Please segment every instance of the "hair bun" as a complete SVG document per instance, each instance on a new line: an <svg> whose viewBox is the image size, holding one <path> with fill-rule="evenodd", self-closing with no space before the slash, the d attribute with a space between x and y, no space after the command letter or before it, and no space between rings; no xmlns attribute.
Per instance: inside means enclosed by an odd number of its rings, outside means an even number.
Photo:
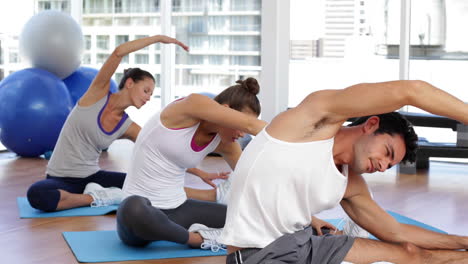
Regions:
<svg viewBox="0 0 468 264"><path fill-rule="evenodd" d="M256 95L259 93L260 87L257 80L254 78L250 77L244 80L239 80L235 82L239 84L250 93L254 94L252 95Z"/></svg>
<svg viewBox="0 0 468 264"><path fill-rule="evenodd" d="M125 74L123 75L126 75L135 68L126 68L128 69L124 69L123 73Z"/></svg>

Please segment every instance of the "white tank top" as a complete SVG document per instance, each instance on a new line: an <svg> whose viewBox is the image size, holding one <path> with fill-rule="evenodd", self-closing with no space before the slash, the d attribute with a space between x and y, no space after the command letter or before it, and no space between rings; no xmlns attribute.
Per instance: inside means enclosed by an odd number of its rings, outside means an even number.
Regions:
<svg viewBox="0 0 468 264"><path fill-rule="evenodd" d="M312 216L324 210L334 207L342 200L347 184L347 176L340 173L334 162L332 150L334 142L333 138L325 140L303 143L290 143L273 138L263 129L248 145L237 164L232 179L226 223L222 234L218 241L224 244L240 247L263 248L284 234L289 234L303 229L311 224Z"/></svg>
<svg viewBox="0 0 468 264"><path fill-rule="evenodd" d="M217 147L221 140L218 134L205 146L197 146L193 139L199 123L191 127L179 129L171 129L164 126L160 119L160 111L147 122L138 135L134 148L129 170L124 183L123 190L126 195L138 195L148 198L155 207L163 209L171 209L179 206L187 200L184 188L185 175L186 169L195 167L211 152Z"/></svg>

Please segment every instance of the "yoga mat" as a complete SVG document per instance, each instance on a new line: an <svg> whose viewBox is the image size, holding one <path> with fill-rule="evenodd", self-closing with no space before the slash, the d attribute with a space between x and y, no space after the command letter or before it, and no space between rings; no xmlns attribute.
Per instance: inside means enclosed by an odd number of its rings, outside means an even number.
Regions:
<svg viewBox="0 0 468 264"><path fill-rule="evenodd" d="M59 217L82 216L91 216L104 215L117 210L118 205L107 206L101 207L82 207L53 212L46 212L32 208L28 201L26 197L17 197L17 203L18 205L20 218L40 218Z"/></svg>
<svg viewBox="0 0 468 264"><path fill-rule="evenodd" d="M154 242L143 248L127 246L120 240L116 231L86 231L82 232L63 232L64 237L79 262L105 262L118 261L141 260L157 259L178 258L209 256L215 256L226 255L226 250L221 250L215 253L210 250L193 249L186 245L165 241L160 241Z"/></svg>
<svg viewBox="0 0 468 264"><path fill-rule="evenodd" d="M128 247L119 239L116 231L86 231L84 232L64 232L63 235L78 261L83 262L102 262L155 259L176 258L225 255L226 251L213 252L209 250L193 249L185 245L164 241L154 242L143 248ZM434 231L444 233L444 231L430 226L423 223L390 211L388 212L396 218L399 222L419 226ZM329 219L325 220L340 228L344 223L340 219Z"/></svg>

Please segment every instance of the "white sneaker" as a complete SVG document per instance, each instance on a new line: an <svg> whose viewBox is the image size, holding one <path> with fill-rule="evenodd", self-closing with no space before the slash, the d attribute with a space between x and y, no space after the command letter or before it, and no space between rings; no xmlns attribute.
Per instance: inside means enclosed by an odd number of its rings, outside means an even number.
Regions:
<svg viewBox="0 0 468 264"><path fill-rule="evenodd" d="M221 235L222 231L222 228L210 228L202 224L195 223L190 226L188 230L190 232L199 233L202 237L204 241L201 245L202 250L203 249L211 249L211 251L216 252L220 250L226 250L226 245L217 242L217 238Z"/></svg>
<svg viewBox="0 0 468 264"><path fill-rule="evenodd" d="M353 221L351 219L347 218L345 221L343 228L343 234L346 235L354 237L367 238L369 238L369 232L368 232L362 228Z"/></svg>
<svg viewBox="0 0 468 264"><path fill-rule="evenodd" d="M231 186L231 182L229 178L228 178L217 186L216 191L216 202L222 204L227 205L228 201L228 194Z"/></svg>
<svg viewBox="0 0 468 264"><path fill-rule="evenodd" d="M93 182L89 182L86 186L83 194L91 195L94 201L90 205L92 207L96 207L114 205L119 204L123 200L125 196L123 192L120 188L114 187L105 188L98 184Z"/></svg>

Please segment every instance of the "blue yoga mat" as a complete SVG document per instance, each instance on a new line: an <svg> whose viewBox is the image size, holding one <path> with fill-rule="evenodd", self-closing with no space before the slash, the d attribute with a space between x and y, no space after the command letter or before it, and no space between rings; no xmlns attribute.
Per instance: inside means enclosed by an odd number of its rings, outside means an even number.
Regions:
<svg viewBox="0 0 468 264"><path fill-rule="evenodd" d="M118 205L99 207L83 207L70 209L54 212L46 212L42 211L32 208L28 201L26 197L17 197L17 202L19 210L20 218L40 218L59 217L82 216L91 216L104 215L112 212L117 210Z"/></svg>
<svg viewBox="0 0 468 264"><path fill-rule="evenodd" d="M448 233L444 231L426 224L410 218L391 211L386 211L395 218L398 222L406 224L414 225L436 232L446 234Z"/></svg>
<svg viewBox="0 0 468 264"><path fill-rule="evenodd" d="M447 232L421 222L402 215L391 211L387 211L388 213L394 217L397 221L401 223L413 225L429 230L440 233L447 234ZM339 229L342 229L344 222L340 219L327 219L324 221L326 221L332 224ZM375 236L371 235L370 235L369 239L370 238L378 240Z"/></svg>
<svg viewBox="0 0 468 264"><path fill-rule="evenodd" d="M143 248L136 248L127 246L121 242L116 231L86 231L84 232L64 232L63 235L78 261L83 262L105 262L118 261L141 260L190 257L209 256L214 256L225 255L227 251L220 251L215 253L208 250L192 249L185 245L164 241L154 242ZM437 232L446 233L441 230L412 219L393 212L388 212L396 218L399 222L419 226ZM340 219L328 219L327 221L340 228L344 224Z"/></svg>
<svg viewBox="0 0 468 264"><path fill-rule="evenodd" d="M119 239L116 231L87 231L83 232L63 232L64 237L79 262L105 262L118 261L141 260L157 259L178 258L209 256L215 256L226 255L226 250L221 250L213 253L211 250L193 249L186 245L165 241L160 241L154 242L143 248L131 247L126 245Z"/></svg>

